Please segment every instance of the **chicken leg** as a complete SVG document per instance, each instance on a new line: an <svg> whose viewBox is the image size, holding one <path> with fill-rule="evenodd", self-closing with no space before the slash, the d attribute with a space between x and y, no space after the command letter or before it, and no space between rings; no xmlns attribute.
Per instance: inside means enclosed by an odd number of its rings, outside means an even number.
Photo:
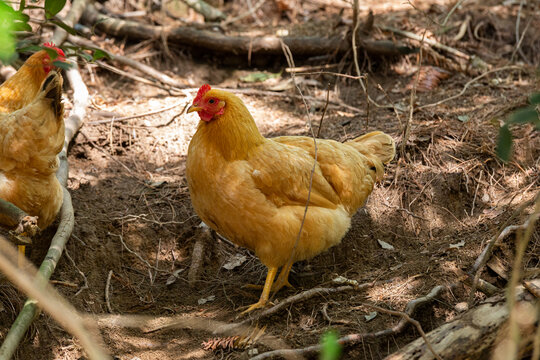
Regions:
<svg viewBox="0 0 540 360"><path fill-rule="evenodd" d="M293 263L291 261L290 265L289 263L283 266L283 267L278 277L274 283L272 287L272 292L277 293L281 288L285 286L290 288L294 287L289 283L288 278L288 276L292 267Z"/></svg>
<svg viewBox="0 0 540 360"><path fill-rule="evenodd" d="M250 306L245 310L241 313L244 314L250 312L257 309L263 308L267 304L269 297L270 291L272 290L272 286L277 273L278 269L277 267L269 267L268 271L264 286L262 293L258 302Z"/></svg>

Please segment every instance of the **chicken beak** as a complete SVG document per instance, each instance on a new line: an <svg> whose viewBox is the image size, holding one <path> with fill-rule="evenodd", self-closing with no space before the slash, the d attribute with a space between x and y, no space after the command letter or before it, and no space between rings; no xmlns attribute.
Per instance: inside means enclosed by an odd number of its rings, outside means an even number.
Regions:
<svg viewBox="0 0 540 360"><path fill-rule="evenodd" d="M189 113L197 111L197 112L202 110L202 107L197 106L195 105L191 105L188 109L186 113Z"/></svg>

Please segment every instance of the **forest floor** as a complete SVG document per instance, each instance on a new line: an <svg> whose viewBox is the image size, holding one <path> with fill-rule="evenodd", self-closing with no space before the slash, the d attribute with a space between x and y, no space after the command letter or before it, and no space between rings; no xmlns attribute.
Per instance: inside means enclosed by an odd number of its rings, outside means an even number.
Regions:
<svg viewBox="0 0 540 360"><path fill-rule="evenodd" d="M315 72L295 76L310 108L309 116L317 133L328 89L331 101L320 130L320 138L342 141L377 129L392 135L398 147L397 158L387 166L384 181L377 185L365 206L353 218L351 229L340 244L312 259L294 264L290 279L294 289L281 290L273 299L276 304L292 295L317 287L333 287L333 279L340 276L370 285L365 289L325 295L298 302L256 324L291 349L317 344L329 328L341 334L373 332L394 326L400 318L381 313L370 319L373 310L360 304L364 302L402 311L410 300L427 295L437 284L453 288L414 314L426 333L459 315L456 304L467 301L471 287L462 280L486 245L524 201L531 200L540 189L540 134L530 125L515 127L513 159L505 165L494 154L499 126L513 110L527 104L527 96L540 88L540 81L532 66L496 71L467 85L475 76L485 72L448 70L448 78L421 80L410 124L410 136L402 149L404 129L409 120L410 88L418 68L418 54L392 59L359 57L362 71L369 74L368 93L377 102L395 107L366 106L366 99L357 79L334 76L333 72L355 75L352 54L321 62L340 65L324 74ZM217 237L206 241L200 279L193 287L187 281L194 243L203 235L191 204L185 177L187 147L199 121L196 114L180 114L196 91L187 91L184 97L111 73L93 64L81 68L91 99L85 124L70 148L68 188L74 200L75 229L52 280L56 287L79 311L95 315L118 314L159 316L182 315L228 323L238 321L239 308L257 301L260 291L241 287L245 284L262 284L267 270L253 254ZM111 51L140 59L195 89L206 82L217 87L267 91L267 95L239 93L253 115L263 136L308 135L308 117L302 100L289 95L298 94L287 72L263 82L246 82L245 76L262 71L279 72L287 65L282 57L266 67L226 66L219 59L193 55L171 46L173 61L153 42L132 43L96 36ZM483 59L493 70L508 65L515 48L515 21L519 3L475 3L458 8L449 20L450 29L437 40ZM248 358L248 349L205 351L201 344L215 337L211 328L180 328L149 331L107 325L100 330L108 351L120 360ZM438 29L429 19L443 19L453 2L430 1L415 9L403 1L362 2L361 18L373 9L376 25L386 24L422 35L424 29ZM68 359L80 359L83 354L80 343L43 313L36 321L16 357L22 359ZM351 11L313 1L303 14L270 17L273 27L260 27L262 33L288 23L291 32L322 28L339 17L351 19ZM373 339L344 349L346 359L381 359L420 336L412 326L393 336ZM506 237L492 256L502 264L503 273L488 267L481 277L503 290L515 253L515 237ZM533 30L540 27L538 8L521 24L532 23L521 45L526 59L537 64L540 45ZM0 332L5 335L24 298L3 288L11 297L2 301L5 310L0 312ZM538 275L540 239L538 228L527 248L523 268ZM33 250L30 258L39 265L48 246L49 232ZM425 51L422 66L426 75L430 66L448 67ZM112 119L175 106L166 111L122 121ZM467 17L471 17L468 31L458 40L452 40ZM522 224L530 208L513 218L511 224ZM270 351L267 345L254 343L249 351ZM297 66L322 64L308 59L298 59ZM375 29L375 37L392 38L392 34ZM224 265L239 257L238 265L227 271ZM486 298L484 293L476 291L475 304ZM277 86L285 88L275 97L270 89ZM226 3L232 12L237 3ZM518 52L514 59L524 62Z"/></svg>

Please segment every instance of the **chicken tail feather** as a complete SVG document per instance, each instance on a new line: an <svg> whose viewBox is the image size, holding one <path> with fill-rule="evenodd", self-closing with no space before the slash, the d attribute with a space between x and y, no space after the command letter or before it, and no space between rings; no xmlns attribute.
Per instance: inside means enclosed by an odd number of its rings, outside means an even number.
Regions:
<svg viewBox="0 0 540 360"><path fill-rule="evenodd" d="M389 162L395 157L395 143L392 137L380 131L374 131L347 142L347 144L353 147L369 159L371 163L376 169L376 174L377 180L381 180L385 169L383 165Z"/></svg>
<svg viewBox="0 0 540 360"><path fill-rule="evenodd" d="M51 72L49 76L45 79L42 85L41 91L44 92L44 97L51 100L51 108L53 109L55 116L58 120L61 120L63 115L62 90L62 79L61 75L56 72Z"/></svg>

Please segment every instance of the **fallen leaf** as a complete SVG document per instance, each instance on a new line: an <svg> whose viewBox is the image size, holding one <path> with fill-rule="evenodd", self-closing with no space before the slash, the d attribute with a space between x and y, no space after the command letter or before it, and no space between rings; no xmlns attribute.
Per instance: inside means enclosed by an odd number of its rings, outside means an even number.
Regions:
<svg viewBox="0 0 540 360"><path fill-rule="evenodd" d="M465 241L463 240L459 242L454 244L450 244L448 248L451 249L457 249L464 246L465 245Z"/></svg>
<svg viewBox="0 0 540 360"><path fill-rule="evenodd" d="M263 82L269 79L278 78L281 76L281 72L279 73L255 72L239 79L243 82L253 83L256 82Z"/></svg>
<svg viewBox="0 0 540 360"><path fill-rule="evenodd" d="M198 299L198 304L201 305L205 304L205 303L214 301L216 297L215 295L211 295L205 298L202 298Z"/></svg>
<svg viewBox="0 0 540 360"><path fill-rule="evenodd" d="M186 269L177 269L168 277L166 281L166 285L170 285L174 283L179 278L179 274L185 270Z"/></svg>
<svg viewBox="0 0 540 360"><path fill-rule="evenodd" d="M248 258L244 255L240 254L235 254L221 267L225 268L227 270L231 270L243 264L247 259Z"/></svg>
<svg viewBox="0 0 540 360"><path fill-rule="evenodd" d="M368 322L375 318L376 317L378 313L375 311L373 311L366 315L364 315L365 321Z"/></svg>
<svg viewBox="0 0 540 360"><path fill-rule="evenodd" d="M379 240L377 240L379 244L383 249L390 250L395 250L395 248L390 244L384 241L377 239Z"/></svg>

